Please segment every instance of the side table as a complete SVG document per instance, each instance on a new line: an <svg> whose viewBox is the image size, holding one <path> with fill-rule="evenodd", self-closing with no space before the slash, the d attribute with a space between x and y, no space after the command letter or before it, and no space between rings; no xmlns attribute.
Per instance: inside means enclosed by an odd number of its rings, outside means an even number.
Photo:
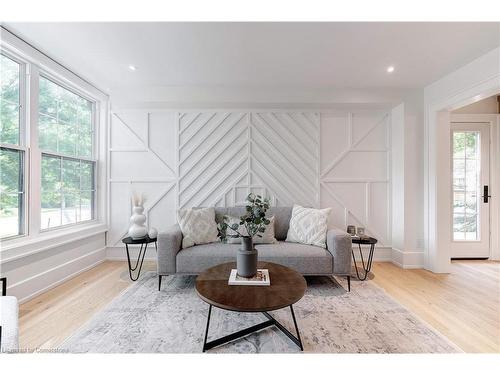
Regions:
<svg viewBox="0 0 500 375"><path fill-rule="evenodd" d="M360 237L352 239L352 243L358 245L360 255L363 269L365 273L363 277L360 277L358 269L355 258L354 249L352 249L352 256L356 272L358 279L362 281L366 280L368 274L371 270L375 245L379 241L372 237ZM365 263L361 247L361 245L370 245L370 250L366 265Z"/></svg>
<svg viewBox="0 0 500 375"><path fill-rule="evenodd" d="M135 281L139 278L141 271L145 255L147 250L148 244L154 242L156 251L157 251L157 238L151 238L148 236L140 239L132 239L131 237L127 237L122 240L126 247L127 260L128 260L129 275L131 280ZM141 245L140 249L135 266L133 268L131 263L129 249L129 245ZM132 276L132 272L138 270L137 274L135 278ZM140 260L140 265L138 264Z"/></svg>

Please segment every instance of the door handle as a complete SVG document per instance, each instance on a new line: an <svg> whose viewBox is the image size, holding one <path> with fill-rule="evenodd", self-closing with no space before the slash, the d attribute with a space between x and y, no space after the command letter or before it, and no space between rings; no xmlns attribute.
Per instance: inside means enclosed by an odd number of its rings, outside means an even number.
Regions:
<svg viewBox="0 0 500 375"><path fill-rule="evenodd" d="M491 195L489 195L489 187L488 185L484 185L483 188L483 201L484 203L488 203L489 202L489 198L491 198Z"/></svg>

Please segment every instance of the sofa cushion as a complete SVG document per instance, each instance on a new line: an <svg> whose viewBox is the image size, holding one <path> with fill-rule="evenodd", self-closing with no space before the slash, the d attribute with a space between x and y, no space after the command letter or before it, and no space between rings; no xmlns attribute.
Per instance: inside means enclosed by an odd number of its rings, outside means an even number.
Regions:
<svg viewBox="0 0 500 375"><path fill-rule="evenodd" d="M183 249L177 253L176 260L176 273L198 274L211 267L223 263L234 261L236 260L236 250L242 246L239 244L226 244L218 242L220 243L213 243L193 246L193 247Z"/></svg>
<svg viewBox="0 0 500 375"><path fill-rule="evenodd" d="M292 207L272 207L266 212L266 216L269 217L274 216L275 220L275 237L278 241L282 241L286 239L290 220L292 212ZM234 207L216 207L215 210L217 224L221 222L224 215L239 217L246 213L245 206L238 206Z"/></svg>
<svg viewBox="0 0 500 375"><path fill-rule="evenodd" d="M281 241L275 244L259 244L255 246L259 254L259 260L274 262L291 268L305 275L333 274L333 256L329 251L321 247L296 243L290 243Z"/></svg>
<svg viewBox="0 0 500 375"><path fill-rule="evenodd" d="M267 215L275 217L275 238L279 241L285 241L289 227L290 220L292 213L292 207L271 207Z"/></svg>
<svg viewBox="0 0 500 375"><path fill-rule="evenodd" d="M333 270L333 257L329 251L320 247L295 243L280 242L273 244L259 244L255 246L259 253L259 260L274 262L291 268L303 274L332 274ZM237 249L242 245L234 244L211 243L183 249L177 254L176 261L177 273L197 274L213 266L227 262L235 262Z"/></svg>

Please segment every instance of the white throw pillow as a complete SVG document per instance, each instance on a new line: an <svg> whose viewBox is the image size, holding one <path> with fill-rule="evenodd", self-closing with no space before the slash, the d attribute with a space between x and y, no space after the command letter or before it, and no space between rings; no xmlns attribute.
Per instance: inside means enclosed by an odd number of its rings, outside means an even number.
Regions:
<svg viewBox="0 0 500 375"><path fill-rule="evenodd" d="M319 209L307 208L294 204L286 241L313 245L326 248L326 239L328 224L328 218L332 208Z"/></svg>
<svg viewBox="0 0 500 375"><path fill-rule="evenodd" d="M218 235L217 225L215 219L215 210L213 206L208 208L194 208L177 210L177 219L183 235L182 248L185 248L193 246L197 244L204 244L218 241Z"/></svg>
<svg viewBox="0 0 500 375"><path fill-rule="evenodd" d="M274 216L268 218L271 223L265 226L265 231L259 234L263 237L260 237L256 234L253 238L253 242L256 244L269 244L276 243L274 227ZM233 223L240 224L240 218L231 216L229 216L227 221L230 227ZM241 238L237 238L227 237L227 243L237 244L241 243ZM247 231L244 225L239 225L238 231L243 235L247 235ZM231 229L227 229L227 234L235 234Z"/></svg>

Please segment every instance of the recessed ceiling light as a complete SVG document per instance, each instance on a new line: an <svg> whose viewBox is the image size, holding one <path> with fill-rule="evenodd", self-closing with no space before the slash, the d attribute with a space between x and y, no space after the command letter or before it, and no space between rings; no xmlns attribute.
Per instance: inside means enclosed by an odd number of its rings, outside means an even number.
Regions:
<svg viewBox="0 0 500 375"><path fill-rule="evenodd" d="M395 69L394 66L390 66L388 67L387 68L387 73L391 73L394 72Z"/></svg>
<svg viewBox="0 0 500 375"><path fill-rule="evenodd" d="M129 65L128 68L132 71L136 71L137 69L137 67L133 65Z"/></svg>

